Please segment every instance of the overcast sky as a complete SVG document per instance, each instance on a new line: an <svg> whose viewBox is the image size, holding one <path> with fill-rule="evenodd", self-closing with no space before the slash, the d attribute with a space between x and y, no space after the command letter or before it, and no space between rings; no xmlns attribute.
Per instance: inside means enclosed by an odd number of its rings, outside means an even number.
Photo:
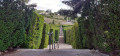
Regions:
<svg viewBox="0 0 120 56"><path fill-rule="evenodd" d="M61 2L63 0L30 0L29 4L36 3L37 5L36 9L41 10L45 10L49 9L53 11L51 12L55 12L62 8L63 9L68 9L69 7Z"/></svg>

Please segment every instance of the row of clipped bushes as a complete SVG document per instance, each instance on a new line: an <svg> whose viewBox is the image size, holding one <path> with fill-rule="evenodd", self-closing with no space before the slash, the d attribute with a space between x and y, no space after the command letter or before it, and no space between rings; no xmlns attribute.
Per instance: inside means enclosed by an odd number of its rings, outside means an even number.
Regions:
<svg viewBox="0 0 120 56"><path fill-rule="evenodd" d="M55 41L59 41L59 27L60 27L58 23L58 25L54 24L50 24L51 28L52 33L53 32L52 36L53 40L52 39L53 42L51 43L55 43Z"/></svg>
<svg viewBox="0 0 120 56"><path fill-rule="evenodd" d="M55 41L59 41L59 29L58 28L59 28L59 26L58 27L56 25L54 29L54 26L51 26L51 29L50 29L50 25L45 23L45 22L43 27L42 36L41 40L38 41L41 41L41 43L39 47L40 49L47 48L48 45L49 44L49 34L50 32L54 32L52 33L52 38L51 39L52 39L52 42L51 43L55 43ZM54 25L54 24L53 24ZM40 42L39 42L40 43ZM37 45L36 46L37 46Z"/></svg>
<svg viewBox="0 0 120 56"><path fill-rule="evenodd" d="M43 31L42 34L42 38L40 48L43 49L41 48L46 48L48 45L49 41L49 37L48 33L50 30L50 28L48 24L44 23Z"/></svg>
<svg viewBox="0 0 120 56"><path fill-rule="evenodd" d="M58 41L59 41L59 30L55 30L55 40Z"/></svg>
<svg viewBox="0 0 120 56"><path fill-rule="evenodd" d="M82 43L78 41L80 41L79 38L80 40L79 36L79 32L78 34L79 30L78 23L76 23L73 25L74 26L69 29L64 29L65 27L63 25L64 38L64 42L68 44L71 44L73 48L78 49L80 47L82 46L77 46L81 44ZM68 27L69 27L69 26L68 25Z"/></svg>
<svg viewBox="0 0 120 56"><path fill-rule="evenodd" d="M119 24L117 25L116 26L112 20L111 22L111 20L107 22L108 23L104 25L104 23L100 22L102 23L96 23L98 22L92 19L87 20L83 20L83 18L79 18L78 21L78 23L75 23L71 29L64 30L64 35L65 43L71 44L73 48L78 49L96 49L102 52L106 52L108 53L112 52L116 50L120 50L120 43L119 45L120 41L120 36L119 38L120 31L118 29ZM107 26L109 26L109 29L104 29L106 28L103 28ZM96 26L95 23L99 24L99 26Z"/></svg>
<svg viewBox="0 0 120 56"><path fill-rule="evenodd" d="M25 39L26 36L24 35L26 35L25 32L26 29L24 29L28 27L24 24L28 22L24 22L29 18L23 18L24 15L22 15L27 13L22 13L22 11L20 10L15 9L17 10L13 10L11 7L10 9L8 4L8 8L2 7L0 7L0 51L3 51L9 48L10 47L15 47L24 43Z"/></svg>
<svg viewBox="0 0 120 56"><path fill-rule="evenodd" d="M6 1L8 0L1 2L0 11L0 51L4 51L12 47L13 48L15 48L19 46L19 47L26 48L38 49L39 48L47 47L48 43L48 37L47 32L49 32L49 26L48 24L44 24L44 17L40 15L35 12L34 11L33 7L28 7L30 6L25 5L25 3L19 0L13 1L15 0L8 1L10 0ZM17 3L20 6L16 6ZM21 7L22 5L22 9Z"/></svg>
<svg viewBox="0 0 120 56"><path fill-rule="evenodd" d="M9 17L5 19L4 18L6 17L3 17L0 21L0 27L1 25L0 30L0 51L3 51L9 48L10 47L15 47L20 46L26 48L39 48L39 47L41 43L42 34L43 26L44 21L43 16L39 15L34 12L33 11L31 18L32 16L31 20L29 17L30 21L28 25L28 26L25 27L25 24L23 24L24 20L24 18L20 18L18 14L18 18L11 17L13 18ZM16 15L15 17L17 17Z"/></svg>
<svg viewBox="0 0 120 56"><path fill-rule="evenodd" d="M33 14L33 17L31 18L33 18L30 23L29 31L26 38L28 38L25 40L29 43L24 44L28 46L27 48L29 48L38 49L41 43L42 35L43 30L44 20L43 16L37 14ZM27 45L28 44L30 45Z"/></svg>
<svg viewBox="0 0 120 56"><path fill-rule="evenodd" d="M63 29L64 37L64 42L69 44L71 44L67 42L70 40L67 40L66 35L67 37L66 31L70 30L72 27L72 25L62 25Z"/></svg>
<svg viewBox="0 0 120 56"><path fill-rule="evenodd" d="M45 23L44 25L42 35L43 33L42 38L40 48L41 49L46 48L48 45L50 40L49 39L49 34L52 33L52 37L51 40L52 42L50 43L55 43L55 41L59 41L59 28L58 30L59 26L57 28L57 26L53 24L51 25L52 24L47 24ZM51 30L50 28L51 26Z"/></svg>
<svg viewBox="0 0 120 56"><path fill-rule="evenodd" d="M97 1L99 3L93 3L96 2L95 0L91 0L87 1L84 1L87 3L83 3L83 4L77 7L76 6L77 9L73 10L78 12L75 13L80 13L81 15L81 17L78 17L78 28L75 28L80 30L76 32L79 36L76 35L77 37L78 38L74 37L75 32L74 27L76 26L73 26L73 28L69 30L67 30L65 36L66 34L66 40L67 38L66 42L72 44L74 43L76 45L71 45L75 48L79 48L77 49L83 48L94 49L98 49L99 51L111 53L114 55L111 56L115 56L114 54L116 54L116 50L120 50L120 9L119 4L120 6L120 1L118 0L113 0L109 1L111 0L104 1L106 0ZM71 39L74 39L75 40L75 42L73 41L72 43ZM78 39L79 43L79 45L76 43L78 43L76 39ZM81 9L80 7L83 6ZM80 12L81 10L82 12L82 13ZM75 2L70 2L73 3ZM79 7L79 10L78 8Z"/></svg>
<svg viewBox="0 0 120 56"><path fill-rule="evenodd" d="M40 15L35 12L34 13L34 8L29 6L25 5L25 3L19 0L13 1L15 0L8 1L10 0L5 0L7 1L2 1L2 2L0 1L1 4L0 9L0 51L4 51L10 48L17 48L15 47L28 48L35 49L42 48L46 48L48 45L48 41L49 37L48 32L50 31L50 27L49 25L51 24L47 24L45 23L44 25L44 17ZM60 27L58 25L57 29L53 26L51 26L53 30L53 39L56 38L54 39L58 40L59 30L58 28ZM17 4L20 6L15 5Z"/></svg>

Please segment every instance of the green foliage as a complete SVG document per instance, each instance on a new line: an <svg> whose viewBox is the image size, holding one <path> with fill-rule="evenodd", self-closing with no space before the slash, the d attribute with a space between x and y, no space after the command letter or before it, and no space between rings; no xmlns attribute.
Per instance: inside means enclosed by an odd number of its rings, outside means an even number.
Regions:
<svg viewBox="0 0 120 56"><path fill-rule="evenodd" d="M2 6L6 6L5 7L1 7L0 10L0 25L1 23L0 27L1 25L0 30L1 34L0 32L0 37L1 41L0 39L1 44L0 47L1 47L0 51L3 51L9 48L10 47L15 47L22 44L24 42L25 38L25 33L24 35L25 31L24 24L24 19L22 17L23 15L21 10L20 9L16 9L16 10L12 7L11 7L12 6L8 4L10 4L14 5L19 3L16 2L15 4L15 2L11 3L7 1L5 1L6 3L7 4ZM6 9L6 7L8 8ZM10 6L8 7L7 6Z"/></svg>
<svg viewBox="0 0 120 56"><path fill-rule="evenodd" d="M29 34L30 36L29 39L30 37L29 48L34 48L35 49L39 48L39 47L41 43L42 36L43 28L44 21L43 16L39 15L35 13L34 13L32 18L33 18L30 23L30 30L29 31L30 33Z"/></svg>
<svg viewBox="0 0 120 56"><path fill-rule="evenodd" d="M112 1L107 0L109 1L102 1L103 3L99 5L101 5L98 10L98 11L102 11L98 13L101 13L106 12L103 14L101 14L102 18L100 19L98 20L100 21L96 20L95 21L97 26L101 26L100 27L96 27L95 31L96 29L97 32L96 33L98 34L95 36L98 37L98 38L99 39L101 40L95 41L98 43L98 41L101 45L95 47L99 47L97 49L101 50L105 52L110 52L115 50L119 50L120 49L119 45L120 46L119 42L120 42L119 38L120 40L119 36L120 32L119 27L120 29L119 25L120 27L119 21L120 23L119 17L120 19L119 15L120 13L119 9L120 9L119 7L120 1L116 0ZM106 6L102 5L105 3L109 5ZM106 13L109 13L109 15L104 14ZM102 8L103 8L103 10L99 9ZM96 40L97 40L97 39L97 38L96 38ZM99 17L99 14L98 15Z"/></svg>
<svg viewBox="0 0 120 56"><path fill-rule="evenodd" d="M66 31L66 42L67 44L71 44L70 41L71 37L70 39L71 35L70 29Z"/></svg>
<svg viewBox="0 0 120 56"><path fill-rule="evenodd" d="M79 47L79 43L80 45L79 40L80 36L79 38L79 34L78 30L79 32L78 23L75 23L73 27L72 28L73 32L72 30L72 36L73 36L71 41L72 43L73 49L74 48L78 49ZM72 40L76 40L74 41L72 42Z"/></svg>
<svg viewBox="0 0 120 56"><path fill-rule="evenodd" d="M50 28L55 30L59 30L60 25L58 24L49 24Z"/></svg>
<svg viewBox="0 0 120 56"><path fill-rule="evenodd" d="M49 25L45 23L43 28L42 37L40 48L46 48L48 46L49 36L48 34L49 30Z"/></svg>
<svg viewBox="0 0 120 56"><path fill-rule="evenodd" d="M29 9L32 7L27 7L29 6L25 5L25 3L20 0L15 0L17 1L12 0L8 1L10 0L6 0L3 2L0 1L0 2L2 6L0 6L0 51L4 51L8 49L10 47L15 47L19 46L25 48L39 48L41 41L42 35L43 25L44 21L43 16L39 15L34 12L33 13L33 9ZM17 6L18 5L20 6Z"/></svg>
<svg viewBox="0 0 120 56"><path fill-rule="evenodd" d="M63 29L66 30L73 28L72 27L72 25L62 25Z"/></svg>
<svg viewBox="0 0 120 56"><path fill-rule="evenodd" d="M82 48L82 42L81 38L83 38L78 35L80 34L79 31L78 23L75 23L71 29L65 30L64 31L64 35L65 43L71 44L73 48L77 49ZM74 40L74 41L73 42L73 40Z"/></svg>
<svg viewBox="0 0 120 56"><path fill-rule="evenodd" d="M64 36L64 41L66 44L66 30L63 30Z"/></svg>
<svg viewBox="0 0 120 56"><path fill-rule="evenodd" d="M55 37L55 33L53 29L50 29L50 33L52 33L51 41L53 41L50 43L54 43L55 40L54 35Z"/></svg>
<svg viewBox="0 0 120 56"><path fill-rule="evenodd" d="M84 48L97 49L103 52L114 52L115 50L119 50L120 48L120 43L119 45L120 39L119 35L120 33L120 8L119 4L120 6L120 1L118 0L100 0L102 1L96 0L88 0L84 1L84 4L82 0L70 0L62 2L64 3L72 7L73 7L74 10L72 14L75 13L74 15L80 12L81 16L78 20L79 29L78 33L79 31L80 42L81 46L79 47ZM70 36L71 34L70 32L74 32L73 28L69 30L67 30L66 34L66 42L72 43L70 41L71 37L75 36L74 35ZM70 14L69 12L66 14ZM70 35L67 34L68 32ZM76 7L73 6L76 5ZM73 47L75 47L74 44ZM74 37L73 39L75 40ZM76 4L77 2L77 6ZM73 27L75 27L74 25ZM82 10L82 13L81 12Z"/></svg>
<svg viewBox="0 0 120 56"><path fill-rule="evenodd" d="M55 30L55 41L59 41L59 31L57 30Z"/></svg>
<svg viewBox="0 0 120 56"><path fill-rule="evenodd" d="M59 24L50 24L49 23L50 29L51 27L50 32L53 32L52 37L52 43L56 42L54 41L59 41L59 32L60 28L59 30L60 26Z"/></svg>
<svg viewBox="0 0 120 56"><path fill-rule="evenodd" d="M25 20L22 19L22 15L21 13L20 15L21 11L15 10L13 12L13 10L9 8L7 9L0 9L0 15L1 13L0 20L0 40L1 38L0 43L0 51L3 51L9 48L10 47L15 47L20 45L24 42L25 38L25 30L23 21Z"/></svg>
<svg viewBox="0 0 120 56"><path fill-rule="evenodd" d="M69 42L69 38L66 37L70 34L67 35L67 32L71 33L68 31L68 30L72 28L72 25L62 25L63 29L64 37L64 42L70 44Z"/></svg>

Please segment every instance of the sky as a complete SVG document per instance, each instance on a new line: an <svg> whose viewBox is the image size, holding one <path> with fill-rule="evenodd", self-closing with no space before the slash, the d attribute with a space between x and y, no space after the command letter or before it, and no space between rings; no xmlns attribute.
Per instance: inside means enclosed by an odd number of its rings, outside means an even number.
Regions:
<svg viewBox="0 0 120 56"><path fill-rule="evenodd" d="M62 8L63 9L70 9L70 7L66 5L61 2L63 0L30 0L29 3L29 4L36 3L37 5L36 9L41 10L45 10L49 9L53 11L51 12L56 12Z"/></svg>

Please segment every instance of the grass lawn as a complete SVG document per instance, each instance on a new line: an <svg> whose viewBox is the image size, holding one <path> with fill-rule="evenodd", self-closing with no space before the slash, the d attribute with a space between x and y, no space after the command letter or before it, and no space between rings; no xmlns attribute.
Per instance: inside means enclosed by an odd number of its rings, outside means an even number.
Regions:
<svg viewBox="0 0 120 56"><path fill-rule="evenodd" d="M63 25L63 28L64 30L71 29L73 25Z"/></svg>
<svg viewBox="0 0 120 56"><path fill-rule="evenodd" d="M55 30L59 30L60 28L60 24L49 24L50 28Z"/></svg>

